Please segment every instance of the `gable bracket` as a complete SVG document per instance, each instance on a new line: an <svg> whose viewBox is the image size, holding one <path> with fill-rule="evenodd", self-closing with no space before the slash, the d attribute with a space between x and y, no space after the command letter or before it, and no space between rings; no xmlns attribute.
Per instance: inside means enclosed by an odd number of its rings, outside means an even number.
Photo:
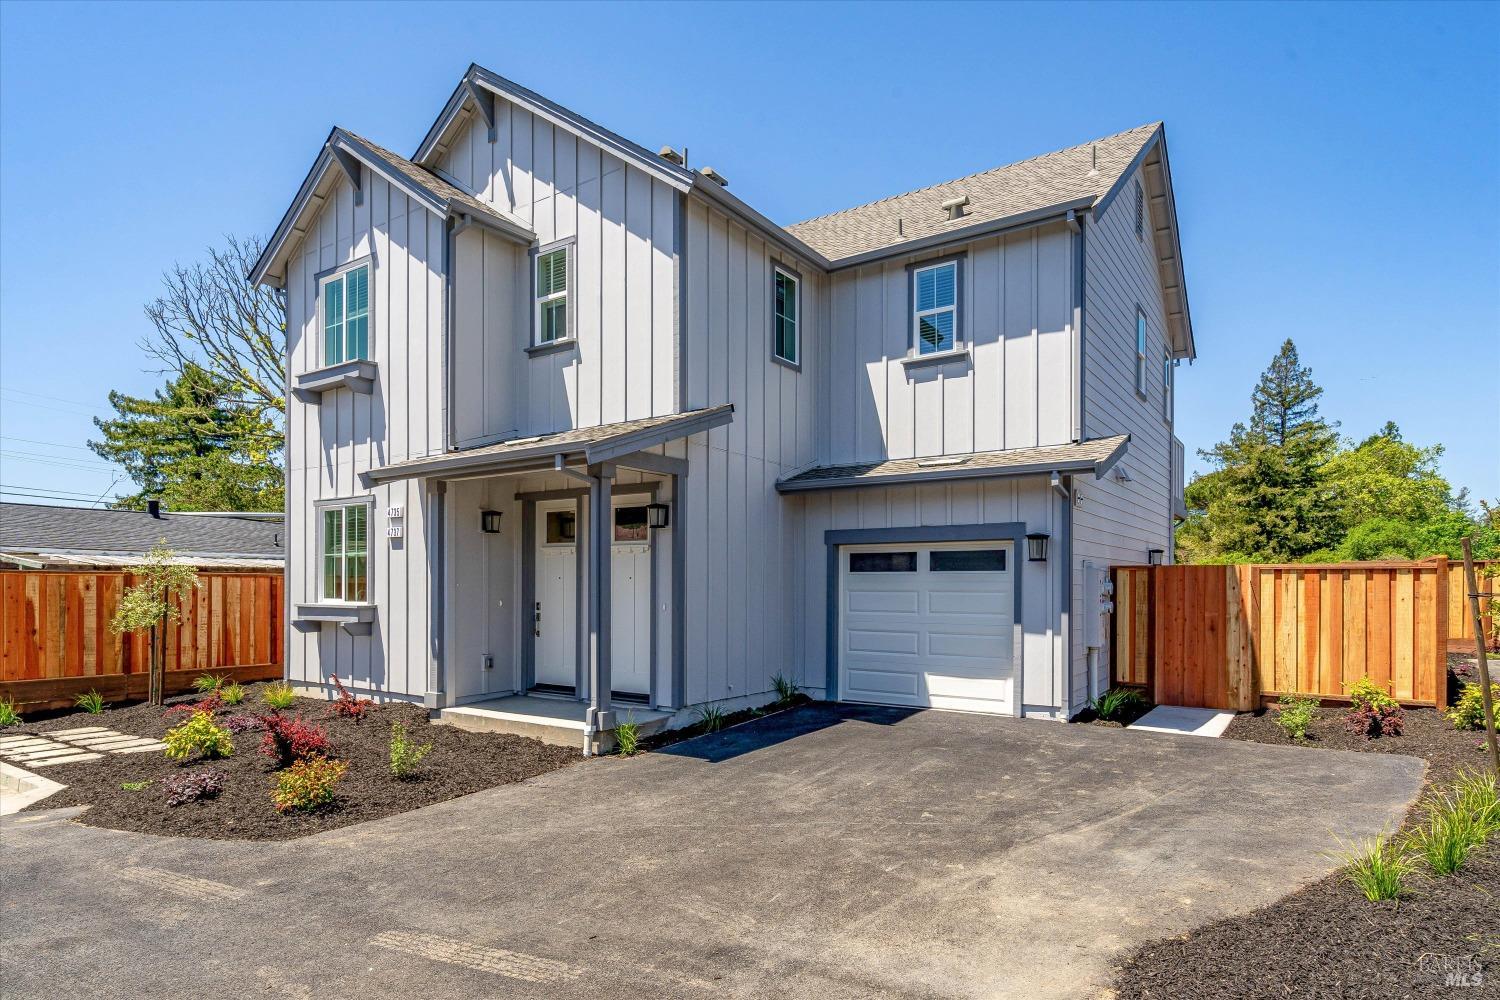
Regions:
<svg viewBox="0 0 1500 1000"><path fill-rule="evenodd" d="M463 82L465 88L477 107L487 126L488 131L487 135L489 143L495 143L497 139L497 132L495 98L495 94L487 89L479 87L470 77L466 77Z"/></svg>
<svg viewBox="0 0 1500 1000"><path fill-rule="evenodd" d="M329 147L336 162L346 175L353 189L354 204L359 205L363 204L364 191L362 183L363 165L355 156L331 142Z"/></svg>

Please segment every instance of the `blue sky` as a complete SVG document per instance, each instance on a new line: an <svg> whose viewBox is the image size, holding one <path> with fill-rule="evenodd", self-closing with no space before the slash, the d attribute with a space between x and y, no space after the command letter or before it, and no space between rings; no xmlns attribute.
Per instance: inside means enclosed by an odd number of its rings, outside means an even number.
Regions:
<svg viewBox="0 0 1500 1000"><path fill-rule="evenodd" d="M1393 418L1412 441L1447 445L1442 471L1477 497L1500 497L1500 296L1500 7L1435 5L770 6L230 5L34 5L0 4L0 482L7 488L85 499L108 492L115 473L83 447L112 387L142 395L160 383L136 345L149 328L141 309L173 262L190 262L226 234L266 233L276 224L332 123L347 126L399 151L411 152L470 61L484 64L652 148L670 142L726 173L741 197L784 224L1162 119L1167 122L1199 361L1179 373L1178 430L1190 450L1210 445L1246 414L1251 386L1284 337L1293 337L1325 389L1324 412L1360 437Z"/></svg>

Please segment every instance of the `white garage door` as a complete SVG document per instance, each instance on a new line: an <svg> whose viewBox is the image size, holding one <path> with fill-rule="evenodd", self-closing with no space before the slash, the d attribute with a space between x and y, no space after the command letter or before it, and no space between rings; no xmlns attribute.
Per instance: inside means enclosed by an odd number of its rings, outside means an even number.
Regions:
<svg viewBox="0 0 1500 1000"><path fill-rule="evenodd" d="M1016 638L1014 626L1014 554L1011 542L961 542L953 543L846 546L840 552L839 680L842 700L1004 714L1012 713Z"/></svg>

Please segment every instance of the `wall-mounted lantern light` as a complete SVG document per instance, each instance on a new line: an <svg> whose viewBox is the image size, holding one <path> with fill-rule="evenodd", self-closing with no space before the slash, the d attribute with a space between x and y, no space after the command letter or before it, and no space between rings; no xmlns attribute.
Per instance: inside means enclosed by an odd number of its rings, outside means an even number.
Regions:
<svg viewBox="0 0 1500 1000"><path fill-rule="evenodd" d="M1163 564L1164 550L1158 548L1148 549L1148 564L1152 566L1158 566Z"/></svg>
<svg viewBox="0 0 1500 1000"><path fill-rule="evenodd" d="M481 530L485 533L500 533L501 527L502 512L493 510L483 510L481 513Z"/></svg>
<svg viewBox="0 0 1500 1000"><path fill-rule="evenodd" d="M648 526L653 529L669 527L669 505L660 503L650 503L646 508Z"/></svg>
<svg viewBox="0 0 1500 1000"><path fill-rule="evenodd" d="M1030 533L1026 535L1029 562L1044 562L1047 558L1047 548L1050 535L1044 532Z"/></svg>

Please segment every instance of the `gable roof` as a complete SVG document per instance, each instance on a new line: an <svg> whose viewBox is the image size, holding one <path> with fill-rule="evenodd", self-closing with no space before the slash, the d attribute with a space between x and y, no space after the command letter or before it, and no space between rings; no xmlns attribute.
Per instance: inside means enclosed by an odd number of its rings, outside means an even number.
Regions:
<svg viewBox="0 0 1500 1000"><path fill-rule="evenodd" d="M520 243L531 244L536 236L525 222L493 207L427 169L346 129L334 126L299 191L249 275L254 284L285 276L285 262L307 231L311 221L330 195L339 174L346 172L350 164L358 164L376 172L431 211L444 218L452 215L466 216Z"/></svg>
<svg viewBox="0 0 1500 1000"><path fill-rule="evenodd" d="M280 564L287 552L281 542L284 530L282 523L246 517L165 513L159 518L140 511L4 503L0 505L0 553L7 555L69 555L68 563L90 564L89 556L141 557L163 539L185 562L215 562L225 559L257 559L257 564Z"/></svg>
<svg viewBox="0 0 1500 1000"><path fill-rule="evenodd" d="M1160 121L1062 150L789 225L787 230L834 261L898 246L934 236L944 236L980 224L1062 207L1089 208L1108 196L1163 127ZM964 216L950 220L942 202L962 195L970 198Z"/></svg>

